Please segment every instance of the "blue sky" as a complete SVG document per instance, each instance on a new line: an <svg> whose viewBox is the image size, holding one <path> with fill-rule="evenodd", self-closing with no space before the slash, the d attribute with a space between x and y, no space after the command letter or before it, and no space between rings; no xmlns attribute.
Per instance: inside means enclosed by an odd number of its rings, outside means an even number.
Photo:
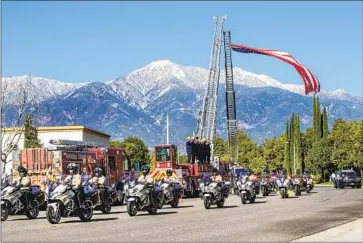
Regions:
<svg viewBox="0 0 363 243"><path fill-rule="evenodd" d="M362 96L362 34L362 2L85 2L2 2L2 24L3 76L13 76L27 74L71 82L108 81L127 74L133 70L153 61L166 59L185 65L208 67L214 27L213 15L228 15L224 27L232 31L232 42L256 47L278 49L289 52L319 77L322 89L333 90L341 88L352 94ZM273 58L262 56L233 53L233 64L252 72L266 74L284 83L302 84L301 78L291 66Z"/></svg>

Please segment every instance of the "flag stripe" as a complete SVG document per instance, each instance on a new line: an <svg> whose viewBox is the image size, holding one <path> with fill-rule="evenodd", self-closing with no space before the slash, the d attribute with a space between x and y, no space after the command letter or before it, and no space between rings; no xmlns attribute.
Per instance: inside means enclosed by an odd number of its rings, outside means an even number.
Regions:
<svg viewBox="0 0 363 243"><path fill-rule="evenodd" d="M300 75L304 83L305 89L305 94L309 94L311 92L316 92L314 93L320 92L320 85L319 81L315 75L307 68L300 63L289 53L277 50L273 50L257 48L254 48L242 45L230 44L230 46L234 51L243 53L248 54L255 54L266 55L274 57L287 63L293 66Z"/></svg>

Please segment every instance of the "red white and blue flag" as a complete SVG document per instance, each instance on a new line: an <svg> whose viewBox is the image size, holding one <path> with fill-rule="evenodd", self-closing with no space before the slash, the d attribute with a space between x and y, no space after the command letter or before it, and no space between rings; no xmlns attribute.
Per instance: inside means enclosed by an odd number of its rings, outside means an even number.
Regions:
<svg viewBox="0 0 363 243"><path fill-rule="evenodd" d="M231 49L237 52L248 54L257 54L271 56L281 60L295 67L295 68L302 78L304 82L305 88L305 94L309 94L311 91L316 93L320 92L320 85L319 81L315 75L311 71L296 60L293 56L288 53L277 50L273 50L257 48L254 48L242 45L230 44Z"/></svg>

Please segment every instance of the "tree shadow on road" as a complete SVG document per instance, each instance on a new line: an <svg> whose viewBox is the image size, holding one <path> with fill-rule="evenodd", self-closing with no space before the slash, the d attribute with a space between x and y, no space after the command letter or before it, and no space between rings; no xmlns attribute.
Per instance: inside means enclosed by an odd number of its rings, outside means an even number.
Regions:
<svg viewBox="0 0 363 243"><path fill-rule="evenodd" d="M116 220L119 218L99 218L95 219L90 219L92 220L87 223L97 222L108 221L114 220ZM75 223L82 223L82 221L78 219L78 220L65 221L60 224Z"/></svg>
<svg viewBox="0 0 363 243"><path fill-rule="evenodd" d="M6 221L17 221L28 220L29 221L39 219L46 219L46 217L38 217L35 219L28 219L24 214L24 218L20 218L8 220Z"/></svg>
<svg viewBox="0 0 363 243"><path fill-rule="evenodd" d="M173 211L171 212L159 212L154 215L148 214L139 214L135 216L157 216L162 215L175 214L179 212Z"/></svg>

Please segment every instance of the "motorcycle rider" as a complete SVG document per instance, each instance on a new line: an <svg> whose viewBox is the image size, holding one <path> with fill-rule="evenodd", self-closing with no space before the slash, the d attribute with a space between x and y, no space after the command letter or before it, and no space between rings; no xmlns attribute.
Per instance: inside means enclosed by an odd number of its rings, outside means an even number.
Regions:
<svg viewBox="0 0 363 243"><path fill-rule="evenodd" d="M212 176L210 178L211 181L217 183L217 190L222 193L223 193L225 188L223 184L222 186L222 178L219 174L219 172L217 168L213 168L212 172Z"/></svg>
<svg viewBox="0 0 363 243"><path fill-rule="evenodd" d="M81 185L81 175L78 174L78 168L77 164L73 163L72 163L67 166L67 170L69 174L63 181L63 183L68 184L72 187L73 190L78 190Z"/></svg>
<svg viewBox="0 0 363 243"><path fill-rule="evenodd" d="M19 180L15 181L13 184L15 186L20 186L20 188L21 190L25 189L29 189L31 185L31 181L28 175L28 169L22 166L18 166L17 171L18 169L19 175Z"/></svg>
<svg viewBox="0 0 363 243"><path fill-rule="evenodd" d="M137 181L138 183L143 184L149 184L153 186L153 188L151 191L151 197L149 198L156 199L156 195L158 194L159 190L158 186L154 184L153 183L153 179L151 175L149 174L150 170L150 167L146 164L145 164L141 166L142 175L140 175Z"/></svg>
<svg viewBox="0 0 363 243"><path fill-rule="evenodd" d="M99 189L103 189L105 185L105 179L106 179L103 175L103 171L101 167L96 167L94 170L94 177L90 179L89 183L92 185L93 185L94 189L99 190L99 191L98 196L98 201L99 203L101 199L100 197L101 195L99 194L103 192Z"/></svg>
<svg viewBox="0 0 363 243"><path fill-rule="evenodd" d="M176 177L175 177L172 175L173 173L171 169L168 169L166 172L166 176L164 177L164 181L167 183L174 183L178 182Z"/></svg>

